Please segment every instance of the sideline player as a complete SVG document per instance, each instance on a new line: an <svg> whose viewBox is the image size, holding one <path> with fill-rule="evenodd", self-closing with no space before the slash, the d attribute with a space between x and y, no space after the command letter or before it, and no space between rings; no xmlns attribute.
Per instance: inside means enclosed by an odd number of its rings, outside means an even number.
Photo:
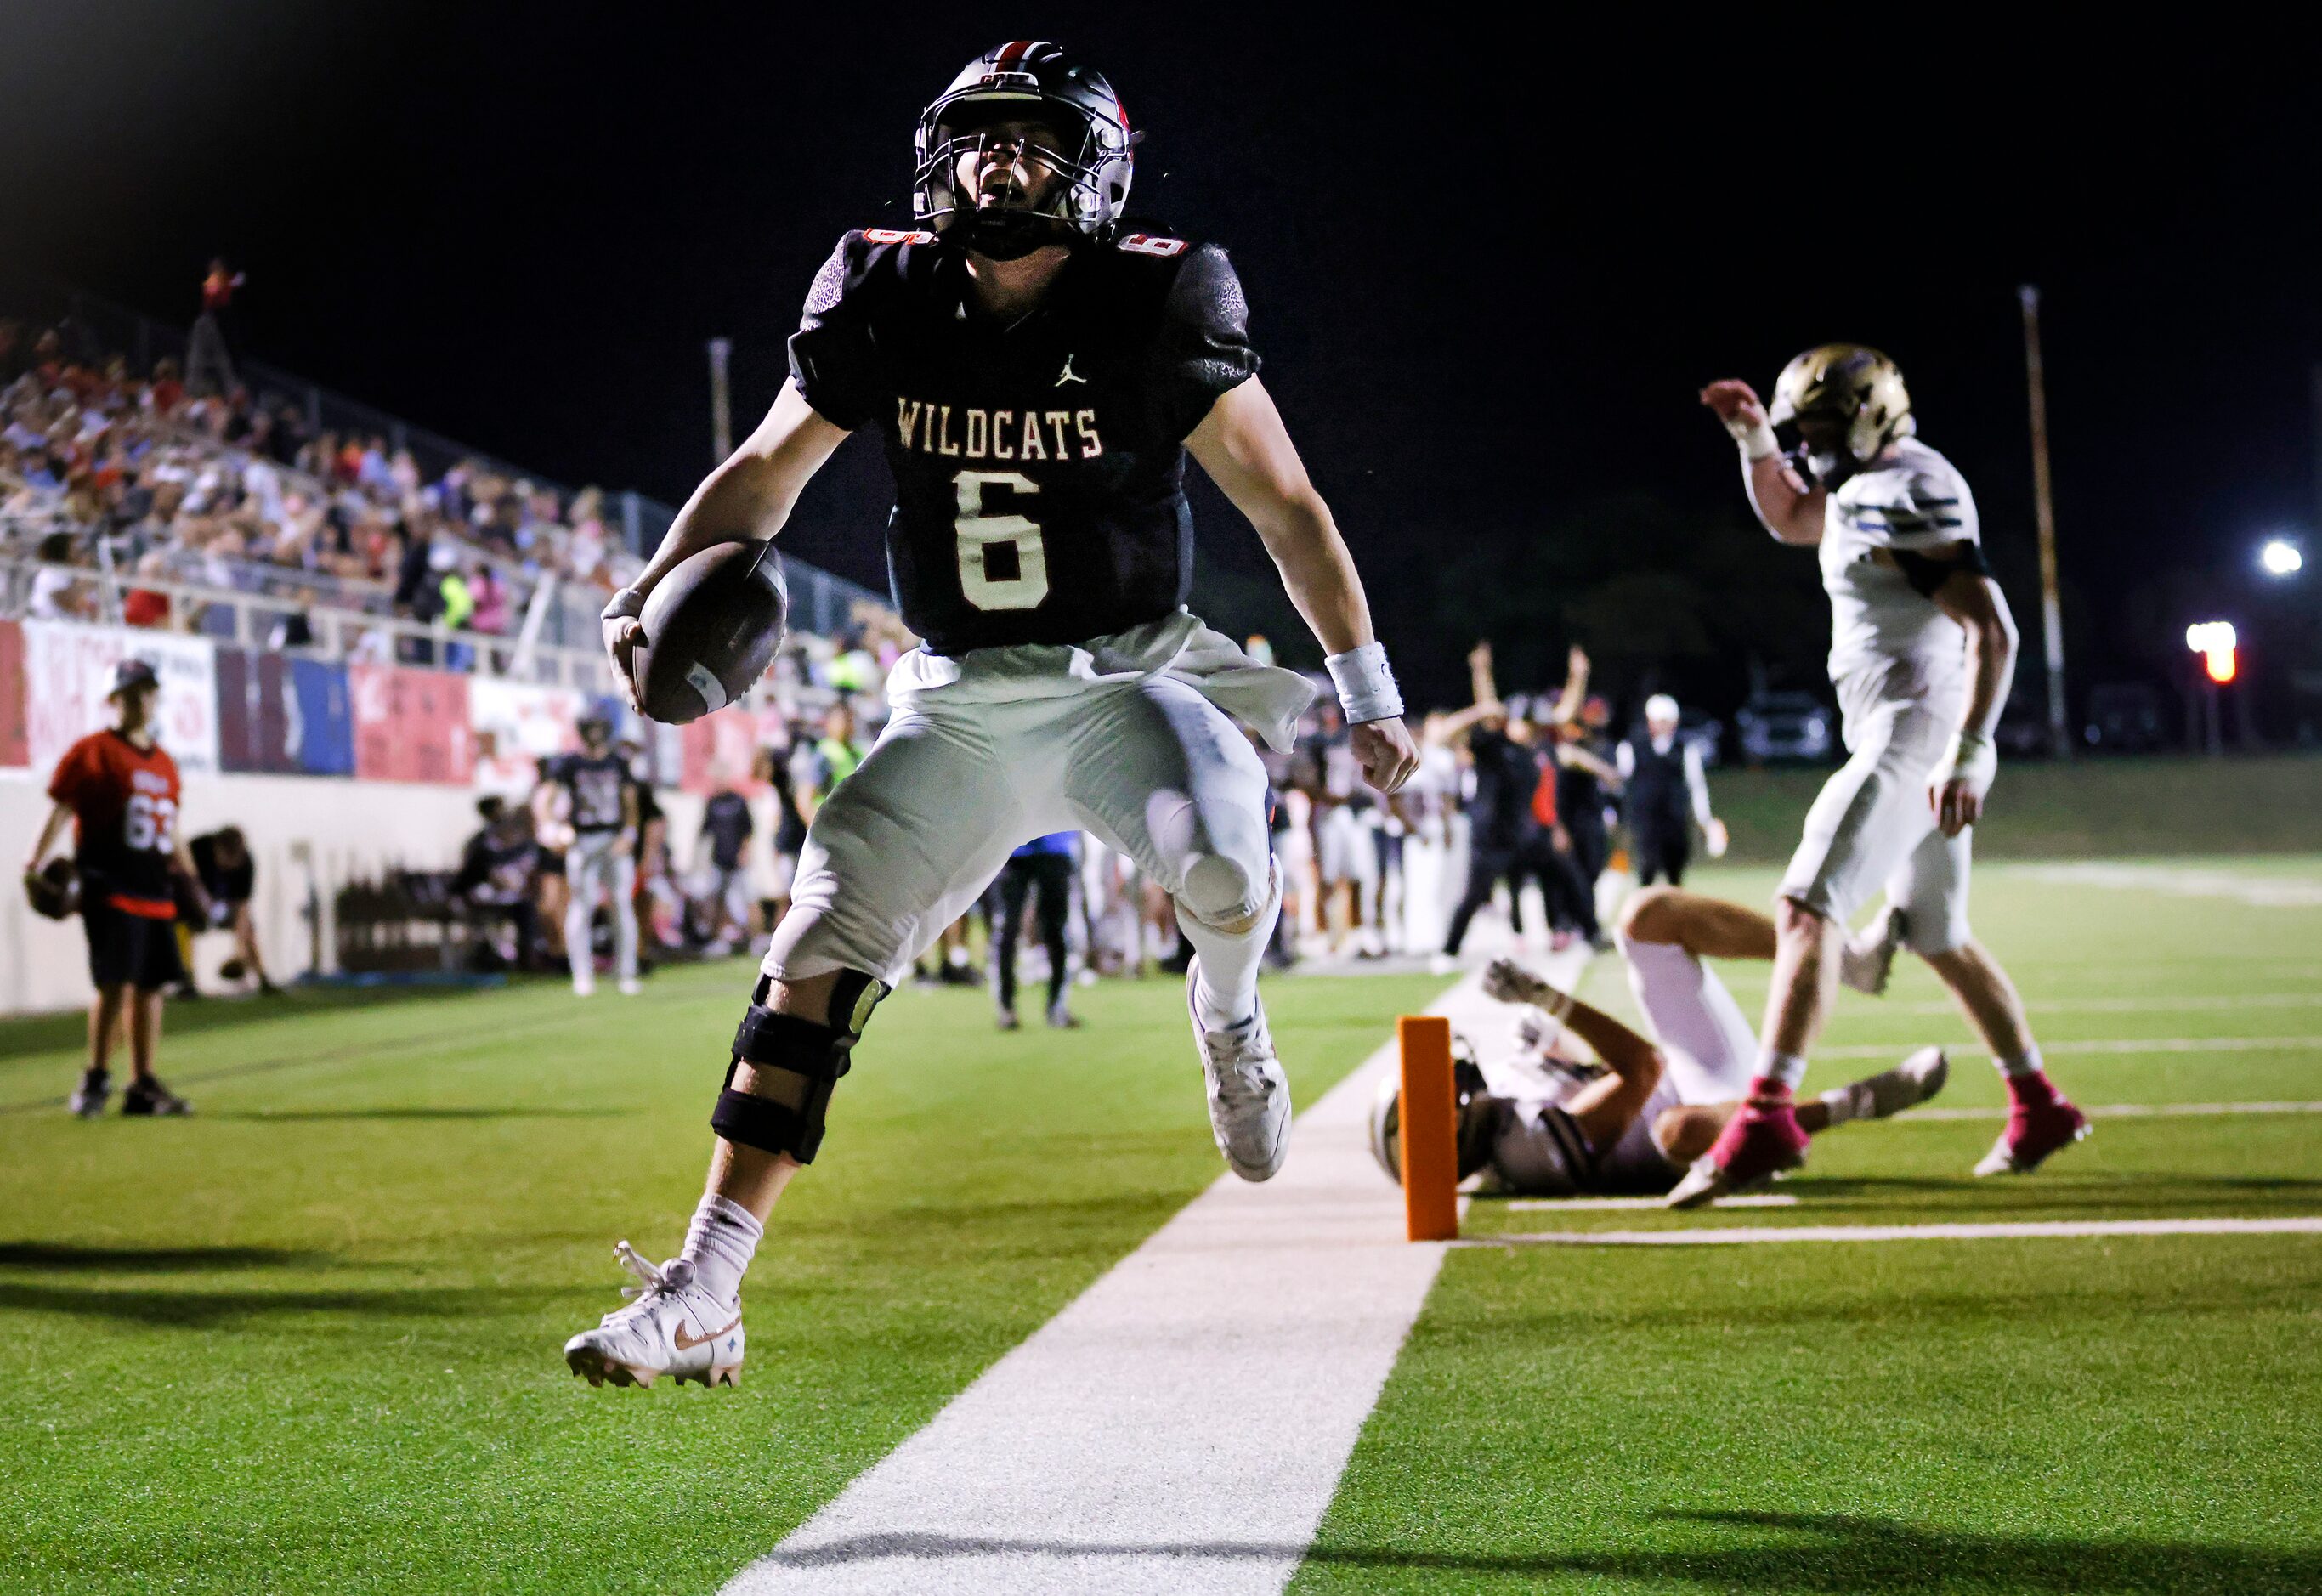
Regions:
<svg viewBox="0 0 2322 1596"><path fill-rule="evenodd" d="M578 723L583 751L562 757L553 768L554 781L567 792L567 816L573 834L566 854L567 895L563 913L564 942L575 995L588 998L596 990L592 926L599 895L609 886L619 992L627 997L638 994L638 934L635 902L637 800L628 763L613 746L611 722L602 716L589 716Z"/></svg>
<svg viewBox="0 0 2322 1596"><path fill-rule="evenodd" d="M1667 1193L1738 1110L1756 1067L1757 1042L1735 1001L1703 958L1768 959L1775 950L1775 926L1766 916L1738 905L1664 886L1644 889L1624 904L1616 935L1632 989L1658 1043L1545 983L1511 959L1496 960L1485 970L1484 990L1494 999L1530 1006L1516 1027L1521 1050L1513 1060L1463 1066L1458 1149L1460 1177L1485 1172L1487 1190L1537 1196ZM1810 1135L1856 1120L1884 1118L1933 1098L1947 1078L1948 1063L1940 1047L1919 1048L1894 1067L1798 1105L1798 1121ZM1398 1082L1384 1081L1370 1118L1373 1156L1396 1179ZM1568 1028L1603 1061L1586 1063L1556 1048L1559 1033ZM1850 982L1869 990L1880 973L1868 953L1850 967Z"/></svg>
<svg viewBox="0 0 2322 1596"><path fill-rule="evenodd" d="M1860 345L1831 344L1800 354L1779 375L1770 415L1744 381L1715 381L1700 394L1739 443L1750 500L1767 530L1784 543L1816 546L1834 627L1828 668L1840 698L1849 759L1815 799L1778 898L1778 944L1763 1031L1763 1066L1749 1101L1680 1188L1678 1199L1702 1200L1803 1162L1805 1136L1791 1107L1832 990L1833 965L1853 915L1882 884L1889 905L1883 936L1907 942L1949 987L1996 1059L2012 1103L2008 1125L1975 1174L2024 1173L2088 1133L2088 1121L2050 1082L2016 988L1967 926L1970 829L1981 817L1997 764L1992 737L2014 672L2017 631L1980 546L1976 508L1964 479L1944 458L1918 440L1902 374L1883 354ZM1786 456L1775 427L1795 426L1800 447Z"/></svg>
<svg viewBox="0 0 2322 1596"><path fill-rule="evenodd" d="M1284 749L1314 689L1294 673L1261 665L1184 610L1192 572L1192 526L1182 479L1188 451L1252 523L1324 652L1366 779L1384 791L1405 781L1417 757L1351 557L1257 373L1241 289L1222 251L1127 223L1132 137L1112 87L1084 62L1049 41L1013 41L974 60L919 118L915 214L922 230L848 233L816 279L791 350L793 377L754 435L698 488L638 582L608 606L606 638L624 682L646 591L698 549L777 533L802 486L851 430L875 428L897 485L886 549L903 622L928 643L899 662L887 685L893 714L873 749L814 814L793 898L735 1040L707 1189L679 1259L644 1272L641 1297L566 1345L568 1364L591 1381L732 1380L744 1353L737 1290L769 1210L821 1141L828 1101L875 1002L1026 840L1057 830L1083 829L1128 854L1169 896L1192 945L1187 997L1219 1147L1238 1176L1264 1181L1282 1166L1292 1105L1256 985L1281 898L1268 841L1266 771L1230 711Z"/></svg>
<svg viewBox="0 0 2322 1596"><path fill-rule="evenodd" d="M124 1115L177 1116L190 1113L190 1104L169 1090L153 1073L166 988L186 978L176 936L178 907L170 877L175 870L202 918L211 909L179 830L180 780L174 760L157 742L152 726L159 679L148 661L128 658L117 665L108 698L117 713L114 726L79 739L60 759L48 789L55 804L27 862L26 878L35 878L69 818L73 824L83 922L95 993L88 1018L88 1065L68 1106L83 1118L101 1116L110 1091L109 1060L125 1016L133 1076L122 1102Z"/></svg>
<svg viewBox="0 0 2322 1596"><path fill-rule="evenodd" d="M1663 876L1670 885L1680 886L1692 853L1688 821L1701 828L1711 858L1722 857L1726 846L1726 830L1713 815L1699 742L1678 738L1682 715L1676 700L1666 693L1649 697L1644 708L1645 736L1626 738L1616 750L1616 768L1624 786L1625 811L1639 885L1650 887Z"/></svg>

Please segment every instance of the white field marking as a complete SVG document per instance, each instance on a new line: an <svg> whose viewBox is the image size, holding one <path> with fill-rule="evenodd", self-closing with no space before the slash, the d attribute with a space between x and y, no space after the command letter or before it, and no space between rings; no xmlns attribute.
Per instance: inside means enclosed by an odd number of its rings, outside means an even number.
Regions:
<svg viewBox="0 0 2322 1596"><path fill-rule="evenodd" d="M727 1586L727 1592L1134 1592L1277 1596L1303 1558L1360 1431L1440 1266L1444 1246L1405 1243L1402 1196L1369 1156L1365 1122L1377 1082L1396 1059L1392 1041L1295 1120L1293 1150L1283 1172L1261 1186L1224 1176L879 1464ZM1496 1009L1468 978L1433 1006L1463 1025ZM1187 1059L1186 1090L1201 1079Z"/></svg>
<svg viewBox="0 0 2322 1596"><path fill-rule="evenodd" d="M2233 871L2094 862L2018 868L2017 872L2037 880L2069 885L2147 890L2181 896L2224 898L2255 907L2290 908L2322 907L2322 881L2274 880Z"/></svg>
<svg viewBox="0 0 2322 1596"><path fill-rule="evenodd" d="M1641 1210L1659 1209L1667 1206L1664 1198L1650 1196L1587 1198L1515 1199L1499 1205L1508 1211ZM1799 1198L1784 1194L1745 1194L1715 1198L1709 1206L1718 1208L1766 1208L1796 1207Z"/></svg>
<svg viewBox="0 0 2322 1596"><path fill-rule="evenodd" d="M2156 1104L2078 1105L2089 1117L2159 1117L2259 1115L2322 1115L2322 1102L2281 1101ZM1986 1108L1943 1107L1909 1109L1893 1118L1903 1120L2000 1120L2007 1117L2010 1110L2005 1105Z"/></svg>
<svg viewBox="0 0 2322 1596"><path fill-rule="evenodd" d="M2060 1013L2132 1013L2314 1008L2322 1006L2322 992L2274 992L2235 995L2204 994L2176 997L2128 997L2054 1000L2043 998L2035 1007L2039 1017ZM1916 1015L1952 1015L1958 1012L1955 1003L1936 1000L1891 1006L1891 1011Z"/></svg>
<svg viewBox="0 0 2322 1596"><path fill-rule="evenodd" d="M2262 1036L2090 1039L2043 1042L2040 1049L2045 1057L2167 1053L2305 1051L2322 1049L2322 1035L2288 1036ZM1813 1058L1824 1060L1853 1060L1897 1058L1912 1050L1906 1044L1869 1044L1814 1049ZM1981 1057L1974 1053L1957 1053L1952 1057Z"/></svg>
<svg viewBox="0 0 2322 1596"><path fill-rule="evenodd" d="M1509 1245L1553 1245L1595 1246L1668 1246L1932 1240L1971 1240L2131 1236L2322 1234L2322 1215L2264 1218L2205 1218L1836 1226L1751 1227L1637 1231L1522 1233L1463 1240L1451 1245L1478 1247Z"/></svg>

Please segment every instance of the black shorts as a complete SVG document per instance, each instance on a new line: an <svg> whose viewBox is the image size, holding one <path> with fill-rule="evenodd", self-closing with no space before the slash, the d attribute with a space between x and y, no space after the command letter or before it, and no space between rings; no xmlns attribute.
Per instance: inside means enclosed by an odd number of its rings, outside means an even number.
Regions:
<svg viewBox="0 0 2322 1596"><path fill-rule="evenodd" d="M91 979L100 988L129 985L149 992L184 980L174 919L136 916L100 901L84 904L82 917L88 945Z"/></svg>

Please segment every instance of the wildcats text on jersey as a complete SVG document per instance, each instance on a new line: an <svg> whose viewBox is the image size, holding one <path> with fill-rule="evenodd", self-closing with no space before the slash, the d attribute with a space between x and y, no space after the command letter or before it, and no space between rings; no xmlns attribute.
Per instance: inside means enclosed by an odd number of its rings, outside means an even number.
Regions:
<svg viewBox="0 0 2322 1596"><path fill-rule="evenodd" d="M1094 408L1043 410L956 406L898 397L897 433L903 450L953 458L1072 462L1096 459L1105 453Z"/></svg>

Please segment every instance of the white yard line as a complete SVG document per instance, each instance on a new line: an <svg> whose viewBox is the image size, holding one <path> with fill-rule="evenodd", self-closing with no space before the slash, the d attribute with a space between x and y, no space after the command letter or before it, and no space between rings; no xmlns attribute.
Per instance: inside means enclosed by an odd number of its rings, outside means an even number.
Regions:
<svg viewBox="0 0 2322 1596"><path fill-rule="evenodd" d="M1474 1238L1451 1245L1470 1248L1513 1245L1554 1245L1585 1246L1663 1246L2117 1236L2322 1234L2322 1215L2265 1218L2204 1218L1838 1226L1742 1227L1651 1231L1543 1232Z"/></svg>
<svg viewBox="0 0 2322 1596"><path fill-rule="evenodd" d="M2043 1042L2042 1052L2046 1057L2260 1052L2322 1050L2322 1035L2305 1035L2087 1039ZM1897 1043L1816 1047L1813 1058L1832 1061L1898 1058L1912 1050L1910 1044ZM1984 1055L1970 1051L1953 1052L1952 1058L1979 1058Z"/></svg>
<svg viewBox="0 0 2322 1596"><path fill-rule="evenodd" d="M2287 908L2322 907L2322 881L2305 880L2269 880L2261 876L2227 871L2091 862L2043 866L2016 867L2009 873L2020 873L2038 880L2069 885L2146 890L2179 896L2223 898L2256 907Z"/></svg>
<svg viewBox="0 0 2322 1596"><path fill-rule="evenodd" d="M1330 1502L1352 1447L1440 1266L1444 1246L1405 1243L1401 1195L1368 1156L1365 1120L1377 1081L1395 1062L1391 1042L1298 1118L1285 1170L1262 1187L1223 1177L897 1449L727 1587L729 1592L1137 1592L1275 1596L1296 1570ZM1493 1008L1469 980L1433 1007L1463 1023ZM1199 1087L1189 1055L1186 1090Z"/></svg>
<svg viewBox="0 0 2322 1596"><path fill-rule="evenodd" d="M1652 1196L1513 1199L1498 1206L1508 1211L1652 1210L1666 1208L1665 1198ZM1746 1194L1714 1199L1710 1206L1716 1208L1767 1208L1796 1207L1800 1199L1792 1194Z"/></svg>
<svg viewBox="0 0 2322 1596"><path fill-rule="evenodd" d="M2322 1007L2322 992L2271 992L2232 995L2210 994L2162 997L2145 996L2068 999L2041 999L2036 1005L2037 1017L2061 1013L2157 1013L2312 1008ZM1891 1011L1916 1015L1955 1015L1958 1005L1946 999L1890 1005Z"/></svg>
<svg viewBox="0 0 2322 1596"><path fill-rule="evenodd" d="M2260 1115L2322 1115L2322 1101L2251 1101L2209 1103L2079 1105L2089 1117L2160 1117ZM1984 1108L1969 1107L1914 1108L1896 1117L1899 1120L2004 1120L2011 1111L2005 1105Z"/></svg>

